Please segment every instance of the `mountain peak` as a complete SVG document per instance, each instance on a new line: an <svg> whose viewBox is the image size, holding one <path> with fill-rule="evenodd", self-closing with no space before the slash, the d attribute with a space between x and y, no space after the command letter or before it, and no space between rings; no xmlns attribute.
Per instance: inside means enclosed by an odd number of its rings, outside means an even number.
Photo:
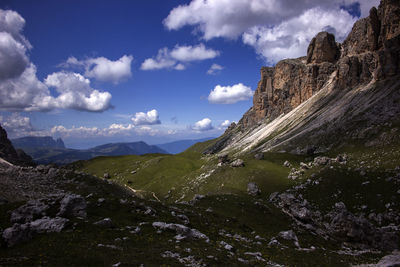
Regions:
<svg viewBox="0 0 400 267"><path fill-rule="evenodd" d="M400 114L399 108L395 101L399 97L397 84L400 67L400 2L395 0L383 0L378 9L372 8L369 16L356 22L345 41L341 44L336 43L334 35L327 32L320 32L311 40L306 56L295 59L286 59L279 62L273 67L261 67L261 78L253 97L253 105L243 116L235 128L227 130L215 145L206 152L215 153L228 147L240 146L246 143L255 148L261 143L263 147L286 143L298 144L293 140L298 140L317 129L324 132L315 135L320 140L324 139L323 135L338 134L335 143L348 137L339 133L347 129L351 132L368 131L370 123L381 125L391 119L381 105L386 102L385 108L391 110L391 114ZM355 123L351 120L363 120L365 125L359 124L357 129L353 129ZM336 120L335 126L330 125ZM358 114L354 109L360 109ZM311 140L317 144L318 140Z"/></svg>

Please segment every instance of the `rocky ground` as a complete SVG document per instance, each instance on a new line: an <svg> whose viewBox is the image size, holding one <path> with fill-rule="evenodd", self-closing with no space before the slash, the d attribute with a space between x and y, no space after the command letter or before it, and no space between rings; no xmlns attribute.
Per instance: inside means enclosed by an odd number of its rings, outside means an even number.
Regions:
<svg viewBox="0 0 400 267"><path fill-rule="evenodd" d="M399 244L399 197L385 204L385 210L371 210L360 205L348 206L342 202L334 200L324 206L315 204L312 189L323 185L323 178L329 170L337 171L341 168L346 170L355 163L344 154L333 158L319 157L294 167L289 161L284 164L298 175L295 186L281 192L277 192L265 197L256 183L248 183L246 195L196 195L191 201L172 204L138 198L130 190L115 184L108 179L101 179L67 168L56 168L51 166L19 167L2 162L0 166L1 186L0 196L2 248L0 252L0 266L63 265L73 266L90 265L113 266L150 266L163 264L177 266L218 266L222 265L281 266L291 265L304 266L312 264L331 266L355 264L368 264L379 261L383 256L382 262L400 262L397 251ZM392 169L383 180L389 180L391 186L398 184L399 169ZM246 168L243 161L236 160L228 163L231 168ZM364 185L368 187L369 175L367 170ZM257 155L258 161L264 159Z"/></svg>

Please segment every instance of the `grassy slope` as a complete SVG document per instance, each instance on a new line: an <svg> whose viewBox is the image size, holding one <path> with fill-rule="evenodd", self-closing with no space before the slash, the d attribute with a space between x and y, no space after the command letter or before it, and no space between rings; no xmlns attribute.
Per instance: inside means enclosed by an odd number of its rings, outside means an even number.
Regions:
<svg viewBox="0 0 400 267"><path fill-rule="evenodd" d="M293 266L313 266L317 265L336 266L349 262L370 260L371 254L355 259L351 256L338 255L325 249L338 249L335 245L329 244L305 233L298 232L302 247L316 246L317 250L311 252L297 251L291 242L283 243L289 247L283 250L279 248L270 248L265 244L280 231L292 228L288 219L279 211L262 199L257 199L247 196L213 196L202 200L194 206L183 205L165 206L154 201L141 200L127 194L125 190L100 180L84 175L73 176L75 181L66 190L83 195L93 194L89 199L88 216L86 220L74 219L68 229L60 233L36 235L30 242L10 248L0 250L0 265L30 266L34 265L51 266L109 266L119 262L124 266L137 266L144 262L146 266L181 266L176 260L162 257L162 252L169 251L180 253L183 257L191 255L197 260L212 266L241 266L238 257L250 261L251 266L265 266L265 262L259 261L245 252L260 252L265 260ZM210 237L210 242L190 240L175 242L173 232L157 233L151 225L152 221L181 222L170 214L174 210L179 210L190 218L189 226L195 228ZM0 205L0 228L10 227L8 210L16 208L20 203ZM105 217L111 218L116 227L107 229L92 224ZM252 241L237 241L233 238L219 234L222 229L228 234L237 234ZM231 254L220 245L220 241L224 241L234 246L234 255ZM150 223L141 226L140 234L130 233L126 226L134 228L143 222ZM155 216L145 214L140 210L147 205L157 211ZM115 245L118 249L99 247L98 244ZM101 197L106 199L104 203L98 204L96 200ZM117 241L116 238L128 237L127 241ZM127 200L128 205L119 203L122 198ZM205 211L211 206L213 211ZM257 234L262 239L255 239ZM262 204L256 204L255 200Z"/></svg>
<svg viewBox="0 0 400 267"><path fill-rule="evenodd" d="M196 194L207 194L246 193L248 182L256 182L265 196L273 192L285 189L293 183L287 179L289 169L283 166L283 162L289 159L296 165L304 158L287 154L271 153L265 153L265 160L255 160L252 154L241 157L245 162L245 167L239 168L233 168L228 165L217 167L218 160L214 157L204 157L200 152L216 140L211 140L206 142L199 143L182 153L175 155L169 155L155 154L139 156L100 157L87 161L76 162L73 166L98 177L103 177L104 173L109 173L112 180L120 184L127 185L136 190L141 190L155 193L158 198L163 198L168 195L170 201L191 199Z"/></svg>
<svg viewBox="0 0 400 267"><path fill-rule="evenodd" d="M284 249L268 247L266 243L280 231L295 229L290 220L268 202L268 197L271 192L284 190L309 179L320 180L320 183L308 188L303 192L306 199L323 210L329 210L336 201L344 201L351 211L358 212L361 205L366 204L371 209L378 212L384 209L384 205L389 201L398 204L391 207L398 213L400 200L395 191L397 187L391 182L387 182L388 169L393 169L399 164L400 152L399 147L376 149L357 147L343 148L330 156L345 151L350 155L350 161L346 166L336 165L331 168L314 168L307 171L303 177L295 181L287 179L288 169L281 165L287 159L296 167L300 161L308 161L302 156L296 156L284 153L264 153L265 160L255 160L251 154L243 157L246 165L242 168L234 168L227 166L216 168L217 160L213 158L202 158L201 150L214 141L209 141L198 145L178 155L164 155L156 154L140 156L102 157L76 163L72 166L101 177L105 172L109 172L116 183L129 185L134 188L155 192L159 198L163 198L171 188L176 187L168 200L174 201L185 194L185 200L189 199L196 193L210 193L210 195L193 206L174 204L175 207L148 200L141 200L131 196L123 189L106 183L102 180L83 175L74 176L76 183L65 190L85 195L95 193L89 198L88 217L87 221L74 219L75 227L58 234L38 235L30 242L11 249L0 249L0 265L24 265L29 266L41 264L53 266L67 265L72 266L108 266L120 262L125 266L136 266L143 262L148 266L180 266L176 260L159 256L167 250L180 253L182 257L192 255L196 259L215 266L228 265L240 266L239 257L249 261L252 266L265 266L264 262L255 260L253 256L246 255L245 252L261 252L264 259L283 264L297 266L345 266L349 263L371 262L379 258L382 254L365 254L358 256L343 255L335 253L341 248L334 242L329 242L300 230L296 230L302 248L316 247L315 251L297 251L292 243L281 240L288 248ZM190 218L190 227L195 228L210 237L210 244L203 241L183 241L177 244L174 239L174 233L166 232L157 234L151 225L143 225L140 234L132 234L124 227L129 226L136 227L142 222L162 221L182 223L170 213L177 208ZM8 210L14 209L19 203L0 205L0 228L10 227ZM255 181L261 188L263 194L254 198L245 193L248 181ZM111 217L116 227L111 229L104 229L91 224L105 217ZM222 229L229 234L237 234L252 241L250 243L237 241L232 238L219 234ZM144 206L149 206L157 211L156 216L146 215L138 211ZM234 246L235 255L232 255L220 246L220 241L224 241ZM120 250L98 247L98 244L116 245ZM368 173L363 177L357 169L361 165L366 167ZM216 170L206 179L198 179L201 174ZM120 198L126 198L130 204L119 204ZM104 204L97 204L97 198L106 198ZM116 241L115 238L129 237L127 241ZM375 195L379 193L385 194L383 201ZM255 235L262 237L257 245ZM361 185L366 181L370 181L369 185ZM137 170L136 174L131 174L131 170ZM191 248L191 252L187 252L185 248ZM341 189L341 194L335 195Z"/></svg>

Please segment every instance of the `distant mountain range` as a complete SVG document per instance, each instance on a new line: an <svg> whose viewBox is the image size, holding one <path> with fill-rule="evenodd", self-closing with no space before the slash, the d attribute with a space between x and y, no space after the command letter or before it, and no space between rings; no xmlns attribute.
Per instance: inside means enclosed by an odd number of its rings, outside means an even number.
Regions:
<svg viewBox="0 0 400 267"><path fill-rule="evenodd" d="M83 150L65 148L64 142L60 139L55 140L51 137L25 137L12 140L13 145L17 148L23 150L35 160L38 164L46 164L53 163L61 165L67 164L79 160L87 160L95 157L102 156L136 155L139 155L151 153L158 153L167 154L168 152L154 145L149 145L144 142L118 143L114 143L106 144Z"/></svg>
<svg viewBox="0 0 400 267"><path fill-rule="evenodd" d="M157 146L171 154L175 154L180 153L184 151L191 146L199 142L202 142L210 140L216 138L214 137L206 137L208 138L189 140L181 140L163 144L159 144L155 145Z"/></svg>
<svg viewBox="0 0 400 267"><path fill-rule="evenodd" d="M62 149L66 148L62 139L60 138L59 138L55 140L50 136L40 137L27 136L29 137L24 137L11 140L12 143L14 147L23 149L26 148L58 148Z"/></svg>
<svg viewBox="0 0 400 267"><path fill-rule="evenodd" d="M138 155L153 153L170 154L174 154L182 152L194 144L212 139L211 137L202 139L192 140L183 140L157 145L149 145L144 142L116 143L111 143L102 145L87 149L74 149L66 148L62 139L60 138L56 139L56 140L49 136L43 137L33 137L24 137L11 140L14 147L23 150L34 159L34 161L40 164L47 164L54 163L60 165L68 164L78 160L87 160L95 157L102 156Z"/></svg>

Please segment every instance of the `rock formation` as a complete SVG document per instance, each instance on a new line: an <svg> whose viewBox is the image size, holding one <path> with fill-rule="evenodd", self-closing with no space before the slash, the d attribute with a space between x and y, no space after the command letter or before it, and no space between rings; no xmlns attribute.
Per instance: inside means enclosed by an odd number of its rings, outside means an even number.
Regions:
<svg viewBox="0 0 400 267"><path fill-rule="evenodd" d="M336 43L333 35L326 32L320 32L310 42L307 52L307 56L295 59L288 59L278 62L275 67L262 67L261 72L261 78L253 98L253 106L243 117L239 125L246 129L265 119L270 121L292 110L320 90L329 79L333 72L338 84L338 88L353 87L357 85L369 83L373 79L377 80L384 79L399 73L400 65L399 53L400 43L400 3L395 0L383 0L378 9L373 6L369 16L356 22L346 40L341 44Z"/></svg>
<svg viewBox="0 0 400 267"><path fill-rule="evenodd" d="M292 139L293 135L300 139L299 130L303 133L316 130L317 126L326 136L330 131L333 136L346 129L350 133L359 134L363 127L367 128L374 124L380 125L392 120L387 114L400 114L400 109L396 103L397 95L395 87L400 70L400 2L395 0L382 0L378 9L373 6L369 16L356 22L348 36L342 44L337 43L332 34L325 32L318 33L310 42L307 52L307 56L294 59L286 59L279 62L273 67L262 67L261 72L261 78L253 97L253 105L243 116L237 125L227 129L224 135L220 137L214 145L208 148L204 153L215 153L246 138L247 142L252 142L250 136L254 134L259 142L266 138L271 140L283 132L288 133L285 137L280 136L273 146L285 139ZM300 121L290 123L285 126L279 127L279 131L264 130L265 134L261 138L261 125L266 126L279 117L286 115L321 91L323 88L325 96L292 118L302 118L302 122L294 132L289 133L293 128ZM358 99L353 99L359 89L367 86L381 88L379 96L372 96L372 91L363 95L358 95ZM355 129L351 128L355 125L353 120L369 122ZM303 128L310 122L314 120L316 115L319 119L313 127ZM342 102L346 94L355 101ZM378 105L379 100L387 102L383 105ZM356 113L354 108L363 107ZM328 114L337 116L328 119ZM384 92L386 87L392 92ZM342 100L341 106L335 107ZM329 122L336 120L336 125ZM355 118L357 114L364 117ZM352 115L343 117L346 113ZM257 128L257 133L251 132ZM329 110L325 110L329 103ZM318 137L323 136L320 131Z"/></svg>
<svg viewBox="0 0 400 267"><path fill-rule="evenodd" d="M34 164L31 157L26 154L25 154L23 150L15 150L10 140L8 139L6 131L0 126L0 158L2 158L7 161L11 163L19 165L28 166L34 165Z"/></svg>

